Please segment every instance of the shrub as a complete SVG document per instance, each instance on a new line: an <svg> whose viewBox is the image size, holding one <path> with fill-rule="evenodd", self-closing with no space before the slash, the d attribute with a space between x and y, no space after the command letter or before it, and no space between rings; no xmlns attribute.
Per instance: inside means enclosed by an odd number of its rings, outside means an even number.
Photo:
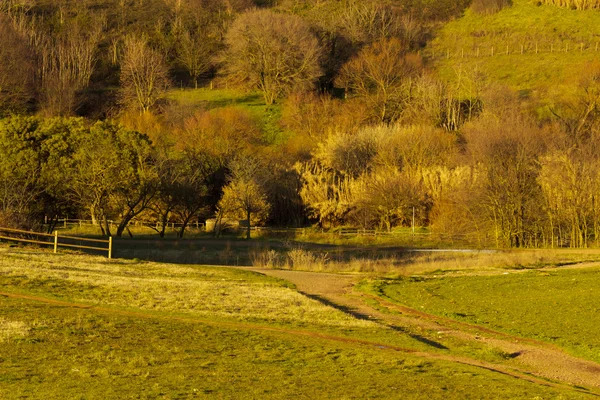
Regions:
<svg viewBox="0 0 600 400"><path fill-rule="evenodd" d="M475 13L487 15L496 13L500 11L504 8L511 6L511 0L473 0L471 8Z"/></svg>

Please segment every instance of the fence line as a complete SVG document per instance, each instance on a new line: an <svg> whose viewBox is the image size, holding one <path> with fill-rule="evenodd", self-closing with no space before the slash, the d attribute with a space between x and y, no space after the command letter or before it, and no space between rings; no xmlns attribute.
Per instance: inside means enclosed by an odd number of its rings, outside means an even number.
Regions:
<svg viewBox="0 0 600 400"><path fill-rule="evenodd" d="M100 226L102 222L98 221L95 223L91 220L62 218L60 218L55 221L57 227L67 228L72 225L85 226ZM162 222L152 222L136 220L132 220L129 224L129 226L143 226L156 229L162 228ZM199 222L191 222L186 225L186 229L189 228L203 229L206 224ZM180 228L184 225L183 223L167 222L165 227L173 229ZM107 220L111 228L115 227L118 224L112 220ZM48 225L48 220L46 220L44 225Z"/></svg>
<svg viewBox="0 0 600 400"><path fill-rule="evenodd" d="M59 247L90 250L107 252L107 257L111 260L113 251L113 242L112 237L105 239L92 239L73 236L59 235L57 230L52 234L50 234L28 231L0 227L0 232L4 234L0 234L0 239L24 243L36 244L40 245L53 246L54 253L58 252ZM86 243L97 243L106 244L106 247L101 247L90 245L84 245L61 242L60 239L75 240ZM27 235L24 237L6 236L5 234ZM40 240L40 238L46 238L50 240Z"/></svg>
<svg viewBox="0 0 600 400"><path fill-rule="evenodd" d="M531 54L560 54L587 53L585 52L598 53L600 50L600 41L598 42L576 42L548 43L530 42L518 44L497 46L491 45L476 45L465 47L446 48L441 50L431 49L423 51L425 55L433 59L468 58L476 58Z"/></svg>

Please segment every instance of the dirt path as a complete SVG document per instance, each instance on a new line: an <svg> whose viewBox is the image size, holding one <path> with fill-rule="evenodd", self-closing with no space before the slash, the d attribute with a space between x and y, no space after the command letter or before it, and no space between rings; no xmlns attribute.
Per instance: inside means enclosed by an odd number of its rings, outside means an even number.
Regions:
<svg viewBox="0 0 600 400"><path fill-rule="evenodd" d="M500 350L508 357L501 365L493 364L491 368L503 371L509 371L551 380L565 384L591 389L596 393L600 393L600 364L577 358L566 353L556 346L536 340L522 338L491 330L486 328L428 314L408 307L397 305L376 296L361 294L352 290L353 286L361 279L357 276L254 268L248 268L256 272L286 280L296 285L299 291L310 297L315 298L360 318L369 318L384 325L408 330L417 328L422 332L428 332L432 343L436 343L445 337L450 337L461 342L487 346L491 349ZM465 363L465 357L456 357L449 355L443 357L449 360ZM479 363L481 367L490 369L490 365L476 360L469 360L475 365ZM370 304L377 303L377 306L371 306L364 301L370 299ZM378 311L379 309L386 309L394 313Z"/></svg>

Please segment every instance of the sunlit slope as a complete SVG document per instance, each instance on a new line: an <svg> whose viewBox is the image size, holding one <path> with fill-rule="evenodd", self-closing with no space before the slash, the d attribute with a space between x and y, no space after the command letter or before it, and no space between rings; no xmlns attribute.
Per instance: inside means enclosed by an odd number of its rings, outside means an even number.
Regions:
<svg viewBox="0 0 600 400"><path fill-rule="evenodd" d="M426 55L430 58L442 77L456 84L458 76L488 82L498 82L522 91L526 93L533 90L547 88L573 80L589 62L600 59L600 11L582 11L565 9L546 5L538 5L530 0L514 0L512 6L492 15L479 15L468 9L463 17L447 24L438 32L436 37L426 50Z"/></svg>

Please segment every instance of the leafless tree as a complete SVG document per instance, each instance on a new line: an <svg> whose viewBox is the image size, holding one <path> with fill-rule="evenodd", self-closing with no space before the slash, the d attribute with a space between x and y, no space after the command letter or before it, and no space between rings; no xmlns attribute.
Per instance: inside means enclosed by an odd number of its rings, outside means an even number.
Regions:
<svg viewBox="0 0 600 400"><path fill-rule="evenodd" d="M27 44L27 38L16 30L13 26L11 19L7 16L0 14L0 115L4 109L23 108L33 93L33 58L30 49Z"/></svg>
<svg viewBox="0 0 600 400"><path fill-rule="evenodd" d="M344 65L337 80L337 84L347 89L351 95L359 97L370 104L374 112L374 117L381 122L389 122L398 118L403 107L403 103L406 99L406 85L410 83L409 78L417 74L422 68L422 60L418 55L407 52L407 48L397 38L378 42L365 48L353 59Z"/></svg>
<svg viewBox="0 0 600 400"><path fill-rule="evenodd" d="M87 87L95 67L97 56L97 47L103 36L104 20L102 16L87 17L87 20L65 22L65 29L59 34L55 34L46 30L40 25L33 23L30 40L37 52L38 77L41 87L41 107L45 114L52 115L66 115L71 113L77 108L76 99L77 92Z"/></svg>
<svg viewBox="0 0 600 400"><path fill-rule="evenodd" d="M194 83L196 89L198 86L198 80L200 76L210 70L213 64L213 53L216 46L213 39L207 33L198 28L197 29L185 30L182 33L177 50L179 62L185 67Z"/></svg>
<svg viewBox="0 0 600 400"><path fill-rule="evenodd" d="M306 23L299 16L279 14L269 10L254 10L241 15L233 24L226 37L228 48L226 58L226 71L230 78L247 86L261 90L266 104L270 104L293 91L310 89L321 74L319 63L322 51L317 40Z"/></svg>
<svg viewBox="0 0 600 400"><path fill-rule="evenodd" d="M144 113L150 110L167 88L169 84L168 73L168 69L163 56L157 51L151 48L145 37L127 36L124 41L124 46L120 80L121 84L121 98L123 103L136 106Z"/></svg>

